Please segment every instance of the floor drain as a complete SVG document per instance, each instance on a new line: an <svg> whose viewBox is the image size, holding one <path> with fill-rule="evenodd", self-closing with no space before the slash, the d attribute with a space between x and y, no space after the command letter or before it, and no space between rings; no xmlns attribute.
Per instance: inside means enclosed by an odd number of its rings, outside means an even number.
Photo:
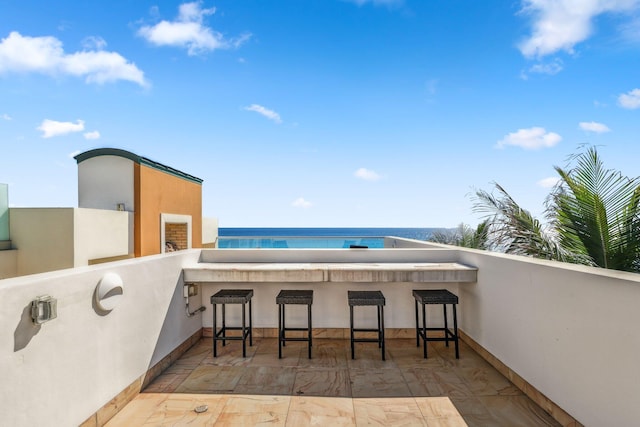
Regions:
<svg viewBox="0 0 640 427"><path fill-rule="evenodd" d="M203 405L195 407L194 411L197 413L203 413L207 411L208 410L208 406L206 405Z"/></svg>

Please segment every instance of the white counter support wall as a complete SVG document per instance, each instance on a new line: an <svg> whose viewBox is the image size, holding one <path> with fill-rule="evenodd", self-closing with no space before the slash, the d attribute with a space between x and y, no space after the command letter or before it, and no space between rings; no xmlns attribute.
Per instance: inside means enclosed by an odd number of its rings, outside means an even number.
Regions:
<svg viewBox="0 0 640 427"><path fill-rule="evenodd" d="M385 328L406 329L415 328L415 321L413 289L447 289L457 294L459 286L465 286L467 282L476 282L476 268L449 263L457 255L457 251L448 249L425 250L421 249L314 249L302 250L270 249L242 250L230 249L226 250L203 250L199 263L185 268L185 281L201 283L203 287L202 304L210 307L210 296L221 289L230 288L253 289L254 326L258 328L277 328L278 322L276 299L278 292L283 289L314 289L314 302L312 308L314 328L327 329L338 328L349 329L349 308L347 302L347 290L381 290L385 297ZM376 321L376 311L357 310L355 316L359 325L365 322L373 325ZM441 306L428 309L428 323L432 326L442 326ZM240 312L231 306L228 315L228 322L237 324L241 321ZM297 315L291 312L293 322L305 321L306 312L300 311ZM213 320L210 314L205 316L203 325L208 328L212 327ZM449 310L449 321L453 323L452 312Z"/></svg>

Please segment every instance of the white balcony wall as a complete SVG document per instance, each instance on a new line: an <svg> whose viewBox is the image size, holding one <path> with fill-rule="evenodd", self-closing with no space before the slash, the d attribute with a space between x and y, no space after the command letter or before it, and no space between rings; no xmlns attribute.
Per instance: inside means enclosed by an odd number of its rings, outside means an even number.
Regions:
<svg viewBox="0 0 640 427"><path fill-rule="evenodd" d="M88 265L88 260L133 254L133 234L130 230L130 224L133 224L133 213L98 209L74 209L74 266L83 266Z"/></svg>
<svg viewBox="0 0 640 427"><path fill-rule="evenodd" d="M637 365L640 352L640 334L637 329L640 322L640 275L596 268L462 249L458 261L478 267L478 283L459 287L462 312L461 328L481 345L545 395L586 426L636 426L640 418L640 370Z"/></svg>
<svg viewBox="0 0 640 427"><path fill-rule="evenodd" d="M0 389L0 426L73 426L81 423L203 326L200 314L190 318L186 317L182 287L182 266L197 259L199 251L191 250L86 267L7 279L0 282L0 349L0 374L2 378ZM95 310L93 302L95 287L107 272L117 273L123 279L124 291L119 304L108 314ZM58 300L58 318L36 327L32 322L29 315L30 300L47 293Z"/></svg>

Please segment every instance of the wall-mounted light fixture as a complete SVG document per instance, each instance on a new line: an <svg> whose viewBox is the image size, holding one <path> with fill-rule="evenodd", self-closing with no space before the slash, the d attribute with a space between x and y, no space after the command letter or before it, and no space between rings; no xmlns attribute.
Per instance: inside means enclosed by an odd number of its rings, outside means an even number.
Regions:
<svg viewBox="0 0 640 427"><path fill-rule="evenodd" d="M109 272L105 274L98 284L95 291L95 303L102 311L112 311L120 301L123 295L123 282L121 278L118 274Z"/></svg>
<svg viewBox="0 0 640 427"><path fill-rule="evenodd" d="M36 297L31 303L31 316L35 324L42 324L48 321L55 319L57 316L57 300L48 295L45 295Z"/></svg>

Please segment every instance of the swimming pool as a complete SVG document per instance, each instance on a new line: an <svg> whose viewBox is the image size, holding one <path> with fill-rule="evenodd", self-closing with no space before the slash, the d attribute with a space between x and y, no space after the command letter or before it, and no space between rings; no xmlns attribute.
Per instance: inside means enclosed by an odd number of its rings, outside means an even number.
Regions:
<svg viewBox="0 0 640 427"><path fill-rule="evenodd" d="M368 248L384 248L384 237L294 237L288 236L276 237L266 237L262 236L258 237L228 237L220 237L218 241L218 247L222 249L240 249L263 248L290 248L294 249L309 248L349 248L353 245L358 246L365 246Z"/></svg>

